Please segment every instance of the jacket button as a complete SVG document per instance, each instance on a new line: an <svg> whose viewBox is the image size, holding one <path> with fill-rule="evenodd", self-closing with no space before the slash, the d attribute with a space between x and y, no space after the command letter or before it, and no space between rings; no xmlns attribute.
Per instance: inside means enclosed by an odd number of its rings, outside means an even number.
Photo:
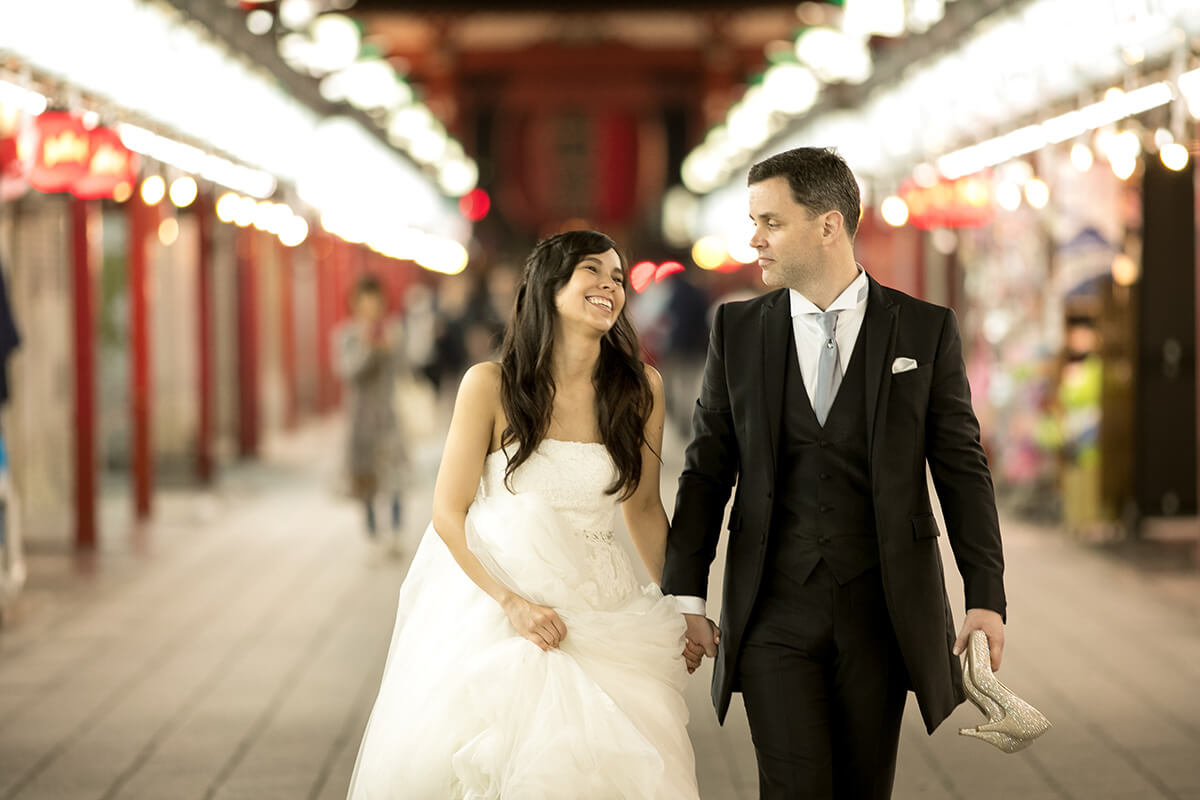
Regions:
<svg viewBox="0 0 1200 800"><path fill-rule="evenodd" d="M820 505L819 510L823 513L827 513L832 511L832 507L828 505Z"/></svg>
<svg viewBox="0 0 1200 800"><path fill-rule="evenodd" d="M819 440L818 442L818 446L822 448L824 448L828 446L828 442L825 440Z"/></svg>
<svg viewBox="0 0 1200 800"><path fill-rule="evenodd" d="M826 545L830 543L829 537L823 536L819 538L818 543L821 545Z"/></svg>
<svg viewBox="0 0 1200 800"><path fill-rule="evenodd" d="M831 476L827 473L821 473L819 476L820 480L829 480Z"/></svg>

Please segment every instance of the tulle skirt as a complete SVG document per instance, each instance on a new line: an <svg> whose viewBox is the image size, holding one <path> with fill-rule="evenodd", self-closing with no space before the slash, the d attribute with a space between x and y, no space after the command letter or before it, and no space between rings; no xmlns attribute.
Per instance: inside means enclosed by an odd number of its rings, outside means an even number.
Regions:
<svg viewBox="0 0 1200 800"><path fill-rule="evenodd" d="M395 628L380 690L363 739L349 793L350 800L484 800L544 800L551 798L698 799L692 750L686 729L688 711L681 694L687 674L681 655L685 625L672 600L654 586L638 587L629 573L627 585L596 592L596 581L613 581L612 572L596 573L595 558L582 534L564 530L554 512L535 494L518 494L475 500L467 519L467 544L495 577L530 601L555 608L569 631L558 649L545 652L516 633L497 604L464 575L431 525L426 531L401 590Z"/></svg>

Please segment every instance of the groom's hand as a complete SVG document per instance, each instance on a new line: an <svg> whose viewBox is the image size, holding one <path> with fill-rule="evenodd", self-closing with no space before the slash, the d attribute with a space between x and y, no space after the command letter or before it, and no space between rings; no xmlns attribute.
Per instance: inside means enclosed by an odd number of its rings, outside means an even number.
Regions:
<svg viewBox="0 0 1200 800"><path fill-rule="evenodd" d="M686 625L686 641L684 653L684 657L688 664L689 672L693 672L698 667L702 656L716 657L720 636L719 627L711 620L702 615L692 614L684 614Z"/></svg>
<svg viewBox="0 0 1200 800"><path fill-rule="evenodd" d="M1000 670L1004 644L1004 626L1001 614L989 609L975 608L968 611L952 651L956 657L960 655L966 650L970 633L975 630L983 630L988 639L991 665L993 672Z"/></svg>

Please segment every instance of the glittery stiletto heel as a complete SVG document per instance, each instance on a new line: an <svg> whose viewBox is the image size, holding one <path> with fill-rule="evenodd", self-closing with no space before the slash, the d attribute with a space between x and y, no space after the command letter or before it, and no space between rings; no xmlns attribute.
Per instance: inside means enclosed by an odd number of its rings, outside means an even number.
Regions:
<svg viewBox="0 0 1200 800"><path fill-rule="evenodd" d="M963 685L968 698L988 718L988 722L973 728L960 728L960 735L981 739L1007 753L1013 753L1025 748L1052 726L1041 712L1017 696L996 678L991 668L988 640L983 631L975 630L970 635L963 666Z"/></svg>

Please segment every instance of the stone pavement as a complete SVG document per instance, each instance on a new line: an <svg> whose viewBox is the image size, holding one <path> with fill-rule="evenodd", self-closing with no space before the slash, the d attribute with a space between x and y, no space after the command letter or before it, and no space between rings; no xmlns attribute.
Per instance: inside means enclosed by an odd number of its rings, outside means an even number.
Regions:
<svg viewBox="0 0 1200 800"><path fill-rule="evenodd" d="M82 566L64 557L33 556L31 583L14 624L0 633L0 800L79 800L229 798L296 800L342 798L386 652L397 588L426 521L438 451L434 441L417 453L420 481L407 499L406 522L395 557L364 542L357 510L333 491L337 427L321 423L274 447L263 464L232 469L215 493L163 492L154 528ZM963 706L932 738L926 736L911 701L903 730L896 798L1020 798L1200 798L1200 573L1155 548L1082 545L1056 531L1005 524L1011 606L1003 680L1050 716L1056 727L1026 752L1007 756L955 732L983 719L973 707ZM756 772L743 712L736 699L725 728L718 728L708 703L708 666L688 687L703 800L755 798ZM670 441L663 487L669 506L682 446ZM956 576L950 582L956 609L961 607Z"/></svg>

